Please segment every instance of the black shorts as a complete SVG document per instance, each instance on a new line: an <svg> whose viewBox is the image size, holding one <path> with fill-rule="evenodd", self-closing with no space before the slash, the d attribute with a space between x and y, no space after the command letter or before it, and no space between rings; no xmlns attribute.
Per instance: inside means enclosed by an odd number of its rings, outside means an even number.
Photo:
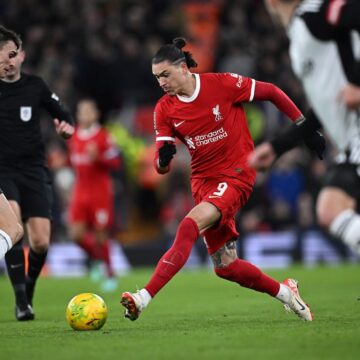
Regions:
<svg viewBox="0 0 360 360"><path fill-rule="evenodd" d="M47 168L43 166L35 165L37 166L25 167L18 171L3 169L0 170L0 187L8 200L16 201L19 205L21 210L22 220L25 221L32 217L42 217L50 219L52 218L51 211L53 199L51 179Z"/></svg>
<svg viewBox="0 0 360 360"><path fill-rule="evenodd" d="M356 164L346 163L341 163L339 164L334 164L330 169L325 177L324 186L329 186L338 188L346 192L348 195L357 200L359 206L360 200L360 165Z"/></svg>

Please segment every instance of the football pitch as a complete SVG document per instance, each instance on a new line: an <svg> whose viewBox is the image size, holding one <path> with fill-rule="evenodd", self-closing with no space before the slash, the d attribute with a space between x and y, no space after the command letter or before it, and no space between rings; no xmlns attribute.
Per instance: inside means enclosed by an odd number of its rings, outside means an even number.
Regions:
<svg viewBox="0 0 360 360"><path fill-rule="evenodd" d="M136 270L121 279L120 289L116 293L102 294L96 285L87 278L78 279L60 279L46 278L40 279L34 303L36 321L21 323L14 321L13 295L8 281L3 275L0 279L0 358L6 360L19 359L80 359L145 359L264 359L268 360L323 359L359 359L360 349L360 278L359 264L334 267L318 267L310 269L295 267L284 270L268 271L271 275L280 280L290 276L300 280L301 295L311 306L316 319L311 323L304 323L295 316L284 312L281 304L267 295L256 293L215 277L210 270L192 271L183 271L174 278L134 323L123 319L119 299L120 291L134 290L137 285L142 286L152 273L149 269ZM65 309L70 297L82 292L96 292L104 298L109 308L109 317L104 327L100 331L78 332L71 329L65 321Z"/></svg>

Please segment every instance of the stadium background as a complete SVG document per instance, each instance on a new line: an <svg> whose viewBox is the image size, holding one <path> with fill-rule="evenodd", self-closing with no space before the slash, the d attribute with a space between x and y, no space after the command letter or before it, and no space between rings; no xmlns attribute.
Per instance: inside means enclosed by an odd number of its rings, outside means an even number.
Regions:
<svg viewBox="0 0 360 360"><path fill-rule="evenodd" d="M51 88L73 112L77 101L84 96L94 97L103 112L102 121L111 131L122 153L123 166L120 172L113 175L116 186L116 224L113 230L113 262L119 274L123 274L133 266L154 264L173 239L178 222L192 206L188 177L189 171L187 150L181 145L170 175L158 176L152 168L153 148L153 127L152 114L155 103L162 93L151 73L151 57L159 46L177 36L184 36L189 42L189 48L200 65L197 71L235 72L264 81L273 82L286 92L303 111L307 107L299 84L292 74L287 53L287 42L284 32L273 25L260 0L223 1L137 0L133 1L69 0L14 0L0 3L0 23L21 33L27 58L23 70L43 76ZM237 223L240 233L239 249L241 256L263 267L285 267L299 261L307 265L358 260L339 242L330 238L315 225L314 205L328 161L319 161L306 150L299 148L283 156L270 174L259 174L255 190L248 204L238 216ZM42 123L48 154L48 163L52 171L55 197L52 245L48 260L47 273L55 275L82 275L85 271L82 251L72 244L66 232L67 206L73 180L73 172L69 165L65 143L58 139L47 116ZM289 122L269 103L253 103L246 105L250 128L256 143L281 131ZM197 266L208 263L204 245L200 241L187 266Z"/></svg>

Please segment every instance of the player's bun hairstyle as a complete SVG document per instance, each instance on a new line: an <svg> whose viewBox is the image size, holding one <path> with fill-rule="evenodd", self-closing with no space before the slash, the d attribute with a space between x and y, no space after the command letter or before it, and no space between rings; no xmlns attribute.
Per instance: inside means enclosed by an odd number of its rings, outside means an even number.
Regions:
<svg viewBox="0 0 360 360"><path fill-rule="evenodd" d="M156 64L160 63L164 61L168 61L173 64L179 64L183 61L185 61L188 68L193 68L198 66L197 62L193 58L191 53L187 51L182 51L182 48L186 46L186 42L184 38L176 38L172 40L172 44L165 44L157 51L152 60L152 64Z"/></svg>
<svg viewBox="0 0 360 360"><path fill-rule="evenodd" d="M0 47L1 49L4 45L6 43L9 41L13 41L15 44L17 49L20 49L22 45L22 42L20 36L15 32L0 25Z"/></svg>

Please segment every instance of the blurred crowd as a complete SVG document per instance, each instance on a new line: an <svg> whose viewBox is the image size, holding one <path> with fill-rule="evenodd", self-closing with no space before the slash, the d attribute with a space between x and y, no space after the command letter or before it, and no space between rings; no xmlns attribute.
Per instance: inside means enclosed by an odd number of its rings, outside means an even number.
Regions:
<svg viewBox="0 0 360 360"><path fill-rule="evenodd" d="M114 232L121 242L127 243L174 235L179 221L193 205L189 187L189 159L186 148L180 145L171 174L161 177L152 168L153 148L152 112L155 103L162 93L151 73L151 58L157 49L177 36L182 36L189 40L195 59L205 59L205 64L199 71L234 72L260 80L272 82L282 88L304 112L307 106L300 86L291 71L287 51L288 44L284 32L272 23L261 0L210 0L206 1L162 0L14 0L0 3L0 23L21 33L26 53L25 71L37 74L44 78L50 87L75 114L76 103L84 96L94 98L102 111L102 122L111 132L121 151L123 168L113 176L117 189L114 201L117 215ZM314 205L327 164L317 159L305 149L298 148L283 156L269 174L259 174L253 196L237 218L241 233L298 228L307 229L315 227ZM47 117L43 122L49 162L53 174L55 187L54 226L54 240L66 239L67 205L75 175L69 165L66 144L56 137L51 122ZM269 103L253 103L246 105L250 129L256 143L272 137L290 123Z"/></svg>

